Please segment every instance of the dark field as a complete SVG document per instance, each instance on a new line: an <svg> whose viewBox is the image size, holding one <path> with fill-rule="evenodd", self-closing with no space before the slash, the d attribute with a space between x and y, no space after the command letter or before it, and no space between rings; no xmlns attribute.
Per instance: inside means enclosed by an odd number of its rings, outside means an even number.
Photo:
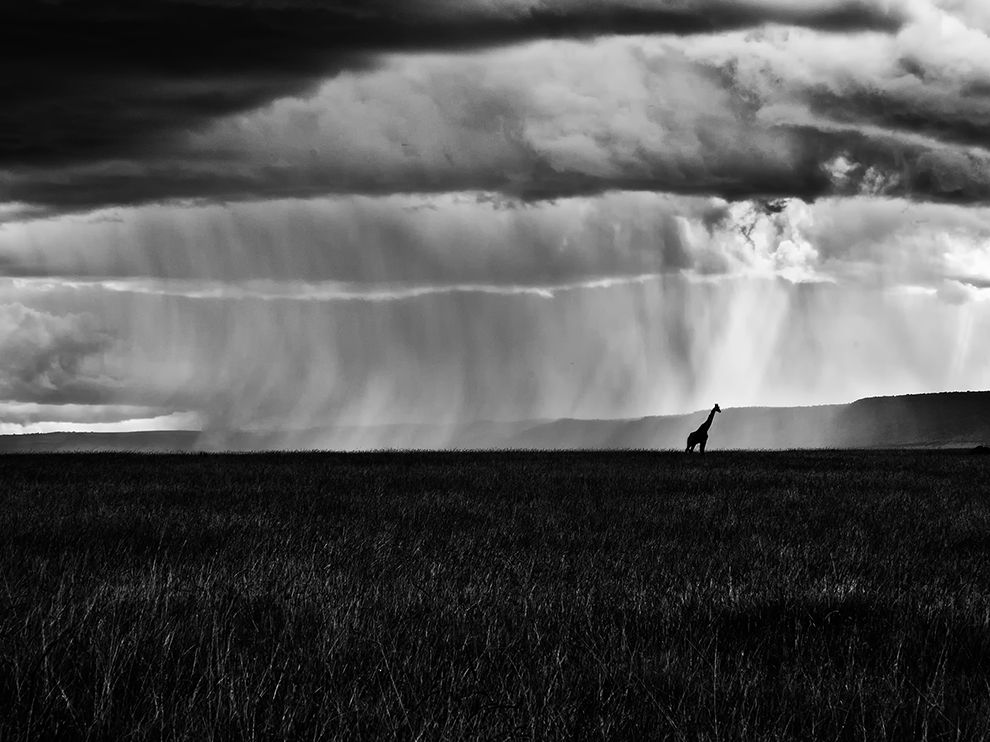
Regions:
<svg viewBox="0 0 990 742"><path fill-rule="evenodd" d="M0 739L662 738L681 739L988 739L990 728L990 457L934 452L827 452L671 454L639 453L318 454L173 456L105 455L9 456L0 458Z"/></svg>

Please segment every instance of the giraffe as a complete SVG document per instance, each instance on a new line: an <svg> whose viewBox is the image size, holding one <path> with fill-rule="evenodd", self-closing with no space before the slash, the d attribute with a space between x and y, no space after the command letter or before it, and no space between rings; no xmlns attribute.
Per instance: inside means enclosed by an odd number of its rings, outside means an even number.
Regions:
<svg viewBox="0 0 990 742"><path fill-rule="evenodd" d="M708 432L714 418L715 414L721 412L719 405L715 404L708 416L707 420L696 430L689 435L687 440L686 452L692 452L697 444L701 454L704 454L708 436Z"/></svg>

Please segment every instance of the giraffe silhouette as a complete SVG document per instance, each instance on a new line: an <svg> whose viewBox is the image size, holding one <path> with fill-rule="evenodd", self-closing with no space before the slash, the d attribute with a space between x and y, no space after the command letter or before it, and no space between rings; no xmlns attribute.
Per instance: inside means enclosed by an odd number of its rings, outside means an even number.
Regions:
<svg viewBox="0 0 990 742"><path fill-rule="evenodd" d="M689 452L693 451L695 446L699 446L700 453L704 454L707 441L709 428L711 427L715 414L721 412L719 405L715 404L708 416L707 420L697 429L690 434L687 439L687 445L685 451Z"/></svg>

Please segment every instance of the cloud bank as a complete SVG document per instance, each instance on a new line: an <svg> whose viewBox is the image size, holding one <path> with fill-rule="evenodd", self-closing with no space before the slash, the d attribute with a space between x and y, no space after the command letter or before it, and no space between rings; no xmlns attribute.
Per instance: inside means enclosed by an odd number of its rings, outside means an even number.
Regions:
<svg viewBox="0 0 990 742"><path fill-rule="evenodd" d="M100 357L113 341L109 335L98 328L95 317L76 314L58 315L36 310L19 304L0 304L0 398L29 402L56 404L61 402L96 403L105 401L113 394L114 380L106 375Z"/></svg>
<svg viewBox="0 0 990 742"><path fill-rule="evenodd" d="M965 5L918 3L685 3L440 5L323 9L304 4L248 12L240 4L182 6L183 13L232 13L284 31L275 19L301 18L287 27L312 34L334 55L366 60L327 79L327 67L260 55L249 60L251 34L190 42L185 57L135 47L137 36L105 53L133 56L129 66L66 43L83 60L77 72L56 69L56 62L35 59L36 78L7 92L5 139L0 146L0 187L27 214L171 200L225 200L328 194L447 193L481 189L528 201L620 190L712 195L730 199L875 195L964 203L985 203L990 193L987 141L990 43L981 17ZM96 24L94 34L128 33L156 16L150 11L118 11ZM504 40L532 42L491 48L498 35L472 37L469 29L501 28L532 30ZM670 17L703 19L708 28L650 26L642 17ZM113 75L71 82L95 59L102 69L131 69L121 83ZM309 45L282 40L271 53L323 59ZM538 20L546 15L575 22L572 32L550 33ZM339 44L319 34L323 22L343 30ZM397 24L409 33L373 35L375 24ZM628 27L639 35L615 36L627 13L641 19ZM201 26L174 22L177 45L184 29ZM180 6L166 2L159 10L167 18ZM579 33L583 17L598 33ZM418 54L407 51L424 31Z"/></svg>

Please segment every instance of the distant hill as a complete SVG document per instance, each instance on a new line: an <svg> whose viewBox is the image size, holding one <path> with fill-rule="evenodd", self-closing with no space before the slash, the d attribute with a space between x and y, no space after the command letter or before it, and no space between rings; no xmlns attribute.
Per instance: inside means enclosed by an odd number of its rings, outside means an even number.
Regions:
<svg viewBox="0 0 990 742"><path fill-rule="evenodd" d="M915 447L972 447L990 442L990 392L953 392L944 393L861 399L850 404L781 408L727 408L715 418L710 434L709 449L734 448L738 449ZM558 420L534 426L517 436L514 443L523 448L683 448L687 434L702 422L707 414L707 409L690 415L649 417L633 420Z"/></svg>
<svg viewBox="0 0 990 742"><path fill-rule="evenodd" d="M477 422L455 427L408 424L366 427L340 427L297 431L210 433L195 431L152 431L137 433L64 433L0 436L0 452L113 451L186 451L309 449L441 448L574 449L683 449L687 434L704 420L707 410L690 414L613 420L560 419L511 422ZM990 392L952 392L862 399L849 404L783 408L728 408L715 417L708 449L857 448L892 447L942 448L976 448L990 444Z"/></svg>

